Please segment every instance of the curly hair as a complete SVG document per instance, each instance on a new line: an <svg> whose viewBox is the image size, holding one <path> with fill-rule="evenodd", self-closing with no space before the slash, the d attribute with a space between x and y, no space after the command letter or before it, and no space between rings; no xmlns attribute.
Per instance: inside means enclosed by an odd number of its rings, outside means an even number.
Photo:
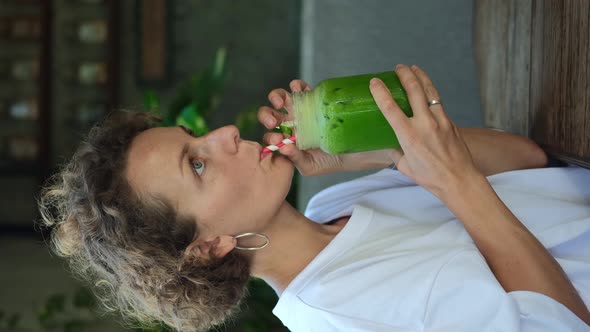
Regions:
<svg viewBox="0 0 590 332"><path fill-rule="evenodd" d="M221 323L237 312L242 299L246 296L251 264L246 257L234 251L219 259L211 258L204 261L195 259L184 260L184 251L199 232L195 219L179 214L166 199L153 195L140 195L133 190L124 175L129 147L133 139L140 133L157 125L162 120L148 113L117 111L92 128L71 159L58 173L52 176L43 190L38 201L42 226L51 227L51 247L55 253L66 258L73 273L94 285L93 289L106 311L119 311L128 325L164 323L179 331L201 331Z"/></svg>

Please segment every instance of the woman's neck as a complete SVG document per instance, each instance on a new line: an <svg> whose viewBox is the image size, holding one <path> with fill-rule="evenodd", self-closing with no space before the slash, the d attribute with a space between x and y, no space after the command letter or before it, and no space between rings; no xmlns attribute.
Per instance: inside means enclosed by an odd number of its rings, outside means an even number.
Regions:
<svg viewBox="0 0 590 332"><path fill-rule="evenodd" d="M263 232L271 239L269 244L266 248L252 253L252 275L264 280L280 295L293 279L324 249L343 227L342 223L334 225L324 225L318 224L305 217L288 203L285 201L267 228Z"/></svg>

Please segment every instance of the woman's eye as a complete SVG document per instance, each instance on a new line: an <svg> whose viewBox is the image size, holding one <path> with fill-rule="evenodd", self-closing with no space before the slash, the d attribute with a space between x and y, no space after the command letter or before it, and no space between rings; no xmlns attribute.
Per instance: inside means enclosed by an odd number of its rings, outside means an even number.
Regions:
<svg viewBox="0 0 590 332"><path fill-rule="evenodd" d="M192 160L191 163L193 170L196 174L200 176L204 170L204 163L200 161L196 160Z"/></svg>

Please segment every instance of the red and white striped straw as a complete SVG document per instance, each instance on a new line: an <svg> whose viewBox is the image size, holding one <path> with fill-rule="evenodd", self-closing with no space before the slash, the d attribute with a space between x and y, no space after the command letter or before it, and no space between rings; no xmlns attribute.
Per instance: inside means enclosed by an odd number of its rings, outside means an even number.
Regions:
<svg viewBox="0 0 590 332"><path fill-rule="evenodd" d="M274 151L279 150L279 148L285 145L290 144L294 144L296 140L296 139L295 135L291 136L291 137L283 139L279 144L275 145L269 145L266 147L261 151L261 155L263 156L268 153L272 153Z"/></svg>

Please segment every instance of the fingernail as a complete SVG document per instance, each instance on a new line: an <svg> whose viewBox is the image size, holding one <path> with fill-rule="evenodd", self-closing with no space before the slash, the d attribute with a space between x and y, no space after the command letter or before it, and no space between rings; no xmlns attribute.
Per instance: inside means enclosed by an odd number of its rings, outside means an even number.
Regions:
<svg viewBox="0 0 590 332"><path fill-rule="evenodd" d="M370 81L370 85L375 86L377 83L378 85L378 79L376 78L372 78Z"/></svg>
<svg viewBox="0 0 590 332"><path fill-rule="evenodd" d="M405 65L401 64L397 64L396 66L396 70L400 69Z"/></svg>
<svg viewBox="0 0 590 332"><path fill-rule="evenodd" d="M273 136L269 141L269 143L275 145L279 144L282 140L282 135L273 135Z"/></svg>
<svg viewBox="0 0 590 332"><path fill-rule="evenodd" d="M414 70L418 69L418 66L414 65L413 65L410 67Z"/></svg>
<svg viewBox="0 0 590 332"><path fill-rule="evenodd" d="M266 126L269 127L274 127L274 119L272 118L267 118L265 121Z"/></svg>
<svg viewBox="0 0 590 332"><path fill-rule="evenodd" d="M277 108L278 108L281 102L281 99L277 97L275 97L271 99L271 101L274 107Z"/></svg>

